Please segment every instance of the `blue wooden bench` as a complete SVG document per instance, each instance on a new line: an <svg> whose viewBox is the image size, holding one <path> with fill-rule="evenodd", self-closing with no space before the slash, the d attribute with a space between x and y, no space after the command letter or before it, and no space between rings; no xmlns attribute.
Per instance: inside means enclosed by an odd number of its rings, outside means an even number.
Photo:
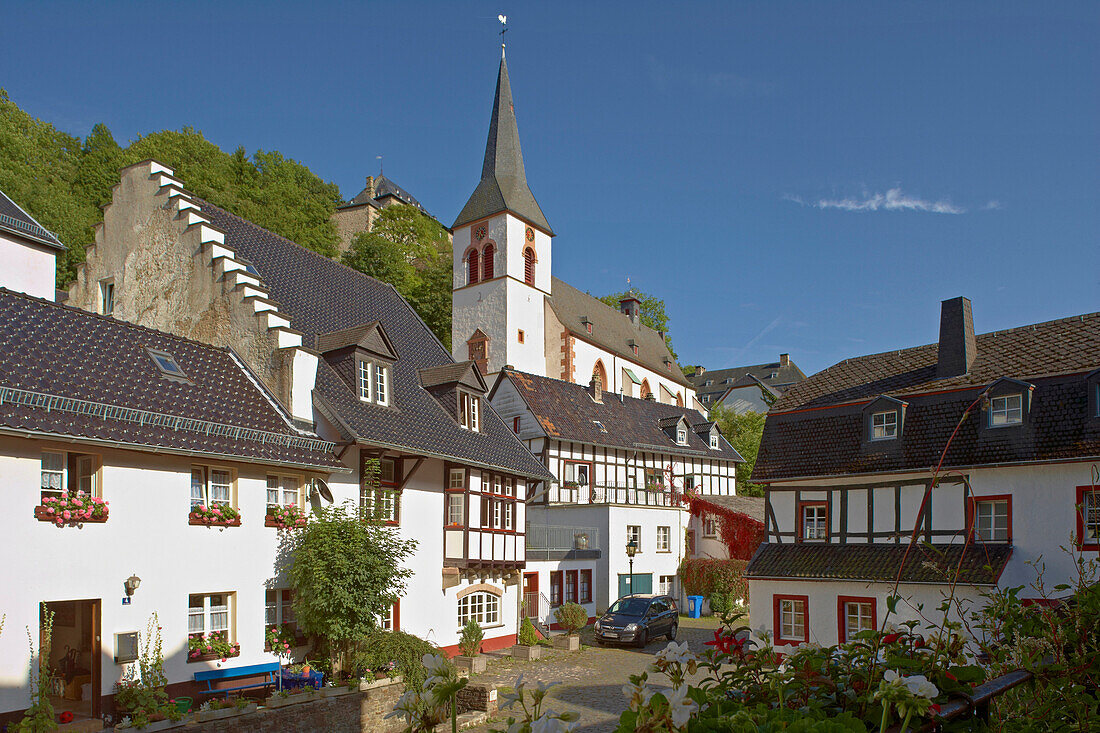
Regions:
<svg viewBox="0 0 1100 733"><path fill-rule="evenodd" d="M231 692L270 686L275 684L280 668L280 662L272 662L227 669L216 669L194 673L194 681L199 682L206 682L206 689L202 693L217 695L224 693L227 698ZM263 675L263 680L231 687L217 688L213 685L221 682L238 680Z"/></svg>

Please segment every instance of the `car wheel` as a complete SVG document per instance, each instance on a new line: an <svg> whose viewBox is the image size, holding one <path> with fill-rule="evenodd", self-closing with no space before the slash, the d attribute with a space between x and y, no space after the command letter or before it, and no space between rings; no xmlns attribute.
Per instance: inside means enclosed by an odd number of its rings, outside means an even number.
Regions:
<svg viewBox="0 0 1100 733"><path fill-rule="evenodd" d="M673 623L670 628L669 632L667 635L668 640L674 642L676 639L678 629L678 625L675 623Z"/></svg>
<svg viewBox="0 0 1100 733"><path fill-rule="evenodd" d="M648 643L648 629L644 629L640 632L640 636L638 637L637 646L640 648L645 648Z"/></svg>

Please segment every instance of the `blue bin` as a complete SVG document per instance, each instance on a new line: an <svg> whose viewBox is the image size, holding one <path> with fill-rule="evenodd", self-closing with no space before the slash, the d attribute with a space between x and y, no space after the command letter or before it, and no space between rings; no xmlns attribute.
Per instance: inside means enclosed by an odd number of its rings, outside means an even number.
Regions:
<svg viewBox="0 0 1100 733"><path fill-rule="evenodd" d="M689 618L700 618L702 613L702 608L704 597L697 595L687 596L688 604L687 614Z"/></svg>

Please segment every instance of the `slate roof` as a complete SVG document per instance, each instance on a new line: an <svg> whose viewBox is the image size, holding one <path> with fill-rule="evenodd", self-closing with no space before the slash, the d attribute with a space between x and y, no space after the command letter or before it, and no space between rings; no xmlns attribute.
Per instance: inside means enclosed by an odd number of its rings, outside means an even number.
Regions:
<svg viewBox="0 0 1100 733"><path fill-rule="evenodd" d="M669 350L664 338L656 331L640 323L636 326L627 315L594 297L575 288L556 277L552 277L552 292L548 303L563 326L583 340L589 341L629 362L635 362L685 387L692 387ZM634 355L628 343L632 339L638 344L638 354ZM593 324L592 334L588 334L583 318ZM665 359L672 363L671 370L665 366ZM650 387L656 391L658 385L654 384Z"/></svg>
<svg viewBox="0 0 1100 733"><path fill-rule="evenodd" d="M226 233L225 245L255 264L271 297L279 303L280 313L291 320L291 327L303 333L303 346L316 347L316 337L379 321L399 357L393 366L391 407L381 407L361 401L350 386L325 359L319 361L314 398L321 411L351 438L379 446L449 459L481 467L500 468L530 477L551 478L547 471L491 409L483 410L481 432L475 434L462 428L420 384L419 370L453 363L453 359L423 321L393 287L322 256L209 203L196 199L213 225Z"/></svg>
<svg viewBox="0 0 1100 733"><path fill-rule="evenodd" d="M486 147L481 180L454 222L452 229L506 210L518 216L552 236L553 232L527 183L506 62L502 54Z"/></svg>
<svg viewBox="0 0 1100 733"><path fill-rule="evenodd" d="M808 543L786 544L764 543L759 546L743 574L750 578L768 578L828 580L848 580L893 582L897 577L907 544L844 544ZM960 543L932 545L915 544L909 554L901 578L902 582L943 584L950 581L961 559L962 565L958 578L961 583L969 585L995 585L1011 556L1012 548L1004 544L964 545Z"/></svg>
<svg viewBox="0 0 1100 733"><path fill-rule="evenodd" d="M586 386L503 368L490 394L490 399L505 378L510 380L547 435L556 438L604 446L728 460L738 462L745 461L725 439L719 441L720 449L711 449L707 441L694 431L688 430L688 446L680 446L659 426L662 419L684 417L689 425L704 422L705 418L695 410L658 402L604 393L602 403L595 403ZM598 421L604 426L604 431L593 422Z"/></svg>
<svg viewBox="0 0 1100 733"><path fill-rule="evenodd" d="M765 499L761 497L735 495L731 496L723 495L700 494L694 499L699 502L712 504L752 518L763 523L765 519Z"/></svg>
<svg viewBox="0 0 1100 733"><path fill-rule="evenodd" d="M0 230L8 233L13 234L54 249L62 250L66 248L55 235L43 227L27 212L17 204L2 191L0 191Z"/></svg>
<svg viewBox="0 0 1100 733"><path fill-rule="evenodd" d="M688 381L696 391L698 398L708 404L717 400L731 389L758 384L762 385L778 396L792 385L805 379L805 373L792 361L788 362L788 366L781 366L780 361L706 371L699 375L689 376ZM707 385L708 380L713 384Z"/></svg>
<svg viewBox="0 0 1100 733"><path fill-rule="evenodd" d="M292 427L290 421L230 351L0 288L0 428L114 442L169 451L193 452L279 465L309 466L329 470L346 470L333 454L333 444ZM147 348L171 354L188 379L164 377L147 352Z"/></svg>
<svg viewBox="0 0 1100 733"><path fill-rule="evenodd" d="M373 182L374 194L372 198L370 188L365 187L349 202L337 208L341 208L368 204L378 208L383 208L380 199L389 196L395 197L403 203L413 206L424 212L424 208L417 199L406 190L383 175L379 175Z"/></svg>
<svg viewBox="0 0 1100 733"><path fill-rule="evenodd" d="M1100 312L977 336L977 354L968 374L936 380L936 344L852 359L837 364L788 389L768 414L752 480L762 482L803 477L928 470L935 466L964 412L990 384L1005 376L1034 384L1029 415L1021 426L989 429L979 407L963 422L944 460L945 467L958 468L981 465L1090 458L1100 456L1100 420L1089 413L1087 374L1100 366ZM863 407L882 394L907 401L901 437L895 441L864 442Z"/></svg>

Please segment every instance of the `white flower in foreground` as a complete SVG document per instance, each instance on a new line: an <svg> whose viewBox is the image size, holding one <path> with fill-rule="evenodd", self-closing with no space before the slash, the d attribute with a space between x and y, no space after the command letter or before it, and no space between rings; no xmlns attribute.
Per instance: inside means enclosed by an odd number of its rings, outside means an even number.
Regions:
<svg viewBox="0 0 1100 733"><path fill-rule="evenodd" d="M405 717L406 721L411 724L415 709L419 701L419 697L416 692L410 690L405 692L397 701L392 711L384 716L385 719L397 717Z"/></svg>
<svg viewBox="0 0 1100 733"><path fill-rule="evenodd" d="M690 650L686 641L681 643L671 642L660 652L656 656L657 661L672 662L676 662L686 664L692 661L696 661L696 657Z"/></svg>
<svg viewBox="0 0 1100 733"><path fill-rule="evenodd" d="M443 656L430 654L425 654L422 658L422 663L431 676L446 676L448 669L448 662Z"/></svg>
<svg viewBox="0 0 1100 733"><path fill-rule="evenodd" d="M670 710L673 723L677 728L683 728L699 708L697 704L687 696L688 687L684 685L672 691L669 700Z"/></svg>
<svg viewBox="0 0 1100 733"><path fill-rule="evenodd" d="M531 729L532 733L567 733L575 728L577 723L564 720L558 717L554 711L548 711L532 723Z"/></svg>
<svg viewBox="0 0 1100 733"><path fill-rule="evenodd" d="M630 699L630 709L636 711L648 704L656 691L642 684L641 685L624 685L622 689L624 695Z"/></svg>
<svg viewBox="0 0 1100 733"><path fill-rule="evenodd" d="M923 675L914 675L904 679L904 683L906 687L913 695L930 699L935 698L939 693L938 688Z"/></svg>

